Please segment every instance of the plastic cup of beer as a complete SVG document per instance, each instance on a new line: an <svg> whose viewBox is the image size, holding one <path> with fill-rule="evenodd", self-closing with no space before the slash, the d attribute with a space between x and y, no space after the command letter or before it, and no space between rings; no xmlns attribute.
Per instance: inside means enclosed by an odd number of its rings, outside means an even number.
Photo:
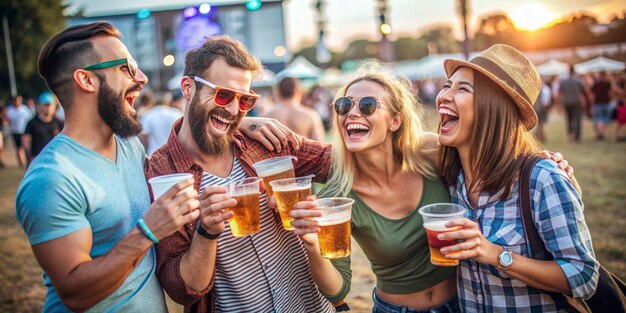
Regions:
<svg viewBox="0 0 626 313"><path fill-rule="evenodd" d="M288 178L295 178L295 173L292 160L297 159L293 156L289 155L285 156L276 157L257 162L253 164L258 176L262 178L266 189L267 195L270 196L273 194L271 184L270 186L269 182L279 179Z"/></svg>
<svg viewBox="0 0 626 313"><path fill-rule="evenodd" d="M459 264L459 260L447 259L440 251L441 248L457 244L457 240L439 240L437 237L438 234L446 232L454 231L459 229L459 227L446 228L445 224L451 220L462 218L466 209L459 205L451 203L436 203L434 204L427 205L419 209L419 212L423 218L423 225L427 234L432 264L440 266L455 266Z"/></svg>
<svg viewBox="0 0 626 313"><path fill-rule="evenodd" d="M292 230L295 228L290 224L293 219L290 214L297 202L304 201L307 197L311 195L311 183L312 177L308 177L288 178L271 181L270 184L273 190L279 212L284 229L288 230Z"/></svg>
<svg viewBox="0 0 626 313"><path fill-rule="evenodd" d="M351 249L351 210L354 200L347 198L336 198L327 198L315 200L318 210L322 213L321 217L316 218L319 224L320 230L318 234L318 238L321 254L324 258L331 259L346 257L350 255Z"/></svg>
<svg viewBox="0 0 626 313"><path fill-rule="evenodd" d="M229 195L237 200L236 206L228 209L234 213L234 216L228 220L232 235L235 237L242 237L254 234L260 232L260 207L259 188L261 179L257 177L248 178L233 182L228 187Z"/></svg>
<svg viewBox="0 0 626 313"><path fill-rule="evenodd" d="M175 174L171 174L159 176L154 177L148 180L151 187L154 198L156 200L177 183L188 178L192 178L194 176L189 173L177 173Z"/></svg>

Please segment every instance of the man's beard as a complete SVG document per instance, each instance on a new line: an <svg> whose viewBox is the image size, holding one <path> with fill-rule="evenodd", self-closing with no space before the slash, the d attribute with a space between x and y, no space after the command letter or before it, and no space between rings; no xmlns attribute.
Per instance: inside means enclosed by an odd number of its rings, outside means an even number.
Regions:
<svg viewBox="0 0 626 313"><path fill-rule="evenodd" d="M221 155L229 149L233 136L245 114L240 113L233 122L228 125L229 128L225 135L220 136L216 138L210 135L207 130L208 123L211 123L211 115L216 115L231 121L232 117L224 108L216 107L207 113L206 105L199 103L198 94L196 93L188 107L189 111L189 121L192 137L201 152L209 156L217 156Z"/></svg>
<svg viewBox="0 0 626 313"><path fill-rule="evenodd" d="M122 138L126 138L140 134L142 129L142 126L136 118L136 113L132 115L124 111L125 101L125 94L122 92L118 95L110 88L106 82L104 75L100 79L100 88L97 100L97 107L99 115L115 134ZM136 85L127 90L130 91L137 90L140 86Z"/></svg>

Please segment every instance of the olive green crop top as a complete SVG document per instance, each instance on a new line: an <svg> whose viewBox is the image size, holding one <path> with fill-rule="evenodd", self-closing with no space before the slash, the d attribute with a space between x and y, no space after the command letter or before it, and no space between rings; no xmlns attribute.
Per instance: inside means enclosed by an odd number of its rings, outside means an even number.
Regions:
<svg viewBox="0 0 626 313"><path fill-rule="evenodd" d="M424 178L423 190L421 199L415 210L403 218L397 219L389 219L376 212L366 205L353 190L347 196L355 200L352 210L352 235L361 247L370 262L372 270L377 279L377 288L388 293L402 294L411 293L426 289L446 279L455 273L456 268L435 266L430 263L430 257L426 233L423 227L423 220L417 209L428 204L445 202L449 204L450 200L448 191L441 181ZM341 274L343 279L343 285L341 291L335 295L325 295L333 303L341 301L346 297L350 289L351 280L350 257L332 260L333 264Z"/></svg>

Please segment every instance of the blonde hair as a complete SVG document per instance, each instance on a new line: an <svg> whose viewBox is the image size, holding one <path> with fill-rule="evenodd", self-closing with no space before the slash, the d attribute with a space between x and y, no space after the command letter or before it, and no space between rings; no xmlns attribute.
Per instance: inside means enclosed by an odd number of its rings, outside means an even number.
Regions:
<svg viewBox="0 0 626 313"><path fill-rule="evenodd" d="M426 156L425 147L428 135L423 122L423 108L411 91L411 85L409 80L395 75L382 67L376 60L369 60L361 64L355 78L349 82L339 90L333 102L340 97L345 96L348 89L353 85L362 81L369 81L379 84L387 93L387 98L385 102L395 114L400 114L403 119L401 125L392 135L393 154L402 164L402 171L418 173L431 178L436 177L434 167ZM346 196L352 188L353 180L358 171L354 152L347 151L336 112L333 116L332 126L334 135L332 162L332 174L325 187L321 192L320 196Z"/></svg>

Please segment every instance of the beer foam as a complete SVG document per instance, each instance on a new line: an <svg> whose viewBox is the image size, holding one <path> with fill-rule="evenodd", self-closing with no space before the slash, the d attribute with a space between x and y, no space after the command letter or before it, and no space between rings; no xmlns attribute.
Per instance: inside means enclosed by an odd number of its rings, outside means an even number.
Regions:
<svg viewBox="0 0 626 313"><path fill-rule="evenodd" d="M282 173L290 170L293 169L293 166L289 165L285 166L280 166L272 168L271 167L263 170L257 170L258 175L263 177L270 176Z"/></svg>
<svg viewBox="0 0 626 313"><path fill-rule="evenodd" d="M448 228L444 225L450 221L448 220L434 220L436 221L431 221L423 224L423 227L430 230L439 231L445 231L450 230L453 228Z"/></svg>
<svg viewBox="0 0 626 313"><path fill-rule="evenodd" d="M264 160L253 164L253 166L257 172L258 175L263 176L269 176L293 169L293 161L294 157L288 156L289 157L283 156Z"/></svg>
<svg viewBox="0 0 626 313"><path fill-rule="evenodd" d="M277 185L272 185L272 190L275 192L284 192L291 191L311 189L311 185L309 184L305 186L293 185L281 185L275 186Z"/></svg>
<svg viewBox="0 0 626 313"><path fill-rule="evenodd" d="M237 196L237 197L241 196L258 194L259 192L255 190L249 191L251 190L242 189L244 190L230 191L230 196L234 197Z"/></svg>
<svg viewBox="0 0 626 313"><path fill-rule="evenodd" d="M324 226L338 224L351 220L351 215L349 210L345 212L340 212L327 215L317 218L318 221L320 226Z"/></svg>

